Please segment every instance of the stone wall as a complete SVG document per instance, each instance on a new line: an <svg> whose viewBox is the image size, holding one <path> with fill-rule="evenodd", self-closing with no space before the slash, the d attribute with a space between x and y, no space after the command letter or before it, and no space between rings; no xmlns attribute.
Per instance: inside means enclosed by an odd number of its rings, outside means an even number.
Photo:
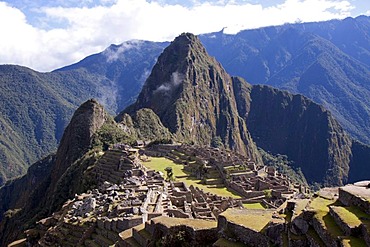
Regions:
<svg viewBox="0 0 370 247"><path fill-rule="evenodd" d="M343 204L347 206L351 206L351 205L360 207L362 210L368 214L370 214L370 198L366 198L365 196L361 196L361 193L366 193L366 196L369 196L370 190L363 187L359 187L351 185L347 186L346 186L339 188L339 199Z"/></svg>
<svg viewBox="0 0 370 247"><path fill-rule="evenodd" d="M224 216L220 215L219 214L218 223L218 228L219 232L221 232L225 235L252 247L266 247L270 246L268 237L267 237L261 233L237 224L227 221L227 220Z"/></svg>
<svg viewBox="0 0 370 247"><path fill-rule="evenodd" d="M320 221L313 217L312 220L312 225L316 232L319 234L320 238L324 241L327 246L328 247L337 247L338 245L337 240L333 238L327 230L321 225Z"/></svg>

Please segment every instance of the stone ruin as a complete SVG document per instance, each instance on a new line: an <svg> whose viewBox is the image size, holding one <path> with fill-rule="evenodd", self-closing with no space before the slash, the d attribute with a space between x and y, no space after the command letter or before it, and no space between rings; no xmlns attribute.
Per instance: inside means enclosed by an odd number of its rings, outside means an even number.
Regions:
<svg viewBox="0 0 370 247"><path fill-rule="evenodd" d="M241 202L236 200L207 193L193 186L187 187L183 182L165 181L162 173L147 169L141 164L139 150L125 145L118 145L111 149L106 151L93 168L90 175L96 179L98 187L88 191L66 202L60 211L47 220L40 221L35 229L42 238L37 242L42 246L52 246L58 244L65 246L73 246L77 243L89 246L96 244L100 246L107 246L113 244L119 240L119 233L123 231L148 222L157 217L161 216L188 219L199 219L216 221L219 214L230 207L241 207ZM35 234L28 234L29 242L36 241Z"/></svg>
<svg viewBox="0 0 370 247"><path fill-rule="evenodd" d="M193 186L188 187L183 182L165 181L162 173L147 169L141 164L140 156L143 152L125 145L118 145L113 149L106 151L90 172L97 182L97 187L75 197L64 204L61 210L49 217L39 221L34 229L30 229L25 232L27 238L14 242L10 246L149 246L166 242L185 240L192 245L228 246L232 245L267 246L273 244L279 246L348 246L354 244L358 246L370 246L370 182L367 181L337 188L323 189L310 199L306 199L300 192L305 192L306 188L293 184L284 176L280 174L272 167L260 166L247 158L229 151L180 145L160 145L144 151L148 155L165 156L184 165L187 170L199 175L207 186L217 186L221 183L238 191L245 198L236 200L212 194ZM271 208L262 210L243 209L242 202L261 202ZM267 200L265 190L271 191L271 200Z"/></svg>
<svg viewBox="0 0 370 247"><path fill-rule="evenodd" d="M265 207L272 208L277 208L287 200L296 197L300 194L308 194L309 190L306 186L294 183L285 175L279 173L274 166L262 166L257 164L249 158L237 153L227 150L217 148L203 147L192 145L177 145L168 144L164 145L156 145L144 150L150 156L163 156L185 166L185 170L191 173L196 177L203 180L204 184L213 187L227 187L237 192L244 198L244 202L261 202Z"/></svg>

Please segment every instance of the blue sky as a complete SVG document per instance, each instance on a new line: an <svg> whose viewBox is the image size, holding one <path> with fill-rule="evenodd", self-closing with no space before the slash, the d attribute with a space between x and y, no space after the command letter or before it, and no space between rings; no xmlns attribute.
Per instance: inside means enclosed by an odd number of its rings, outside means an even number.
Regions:
<svg viewBox="0 0 370 247"><path fill-rule="evenodd" d="M241 30L301 21L305 22L344 18L350 16L354 17L363 14L370 15L370 0L236 0L232 1L220 0L216 1L196 0L85 0L78 1L72 0L10 0L0 1L0 64L17 64L24 65L39 71L49 71L78 61L88 55L102 51L112 43L119 44L127 40L136 39L159 41L171 40L182 32L192 32L196 34L218 31L225 27L225 32L235 33Z"/></svg>

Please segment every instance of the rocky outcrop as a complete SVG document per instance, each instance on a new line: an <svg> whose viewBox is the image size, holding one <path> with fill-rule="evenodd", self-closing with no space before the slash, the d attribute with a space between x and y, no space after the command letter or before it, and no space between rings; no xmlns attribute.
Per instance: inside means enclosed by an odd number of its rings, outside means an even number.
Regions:
<svg viewBox="0 0 370 247"><path fill-rule="evenodd" d="M260 157L255 145L250 136L244 120L239 117L233 91L233 80L216 60L208 55L197 37L188 33L184 33L175 39L164 51L159 58L144 86L136 102L124 111L132 115L137 111L143 108L150 108L157 114L162 122L175 136L178 141L210 146L214 139L219 138L226 147L260 160ZM119 121L123 113L118 116Z"/></svg>
<svg viewBox="0 0 370 247"><path fill-rule="evenodd" d="M164 126L159 118L152 110L147 108L144 108L137 111L133 116L133 120L135 129L136 129L138 134L138 138L145 140L155 141L156 140L171 140L173 137L169 130Z"/></svg>
<svg viewBox="0 0 370 247"><path fill-rule="evenodd" d="M51 177L52 181L57 181L66 170L70 164L80 157L90 148L93 134L102 126L107 119L108 115L103 108L96 100L92 99L87 101L77 109L65 131L58 149L56 156L56 164Z"/></svg>
<svg viewBox="0 0 370 247"><path fill-rule="evenodd" d="M8 199L3 201L1 207L2 212L7 211L14 212L8 220L1 221L0 229L3 234L0 237L0 245L4 245L12 240L22 234L23 228L35 223L35 221L50 214L56 210L64 201L59 199L66 197L69 193L73 193L74 189L71 183L63 183L67 186L60 186L66 178L65 174L71 166L78 168L82 163L77 162L80 158L84 156L91 146L94 133L102 126L107 119L108 115L100 104L95 100L88 100L77 109L63 136L61 143L56 154L32 165L25 176L12 182L1 188L0 192L1 198ZM80 181L78 175L82 173L71 172L69 173L75 176L76 181ZM85 166L89 163L85 158Z"/></svg>

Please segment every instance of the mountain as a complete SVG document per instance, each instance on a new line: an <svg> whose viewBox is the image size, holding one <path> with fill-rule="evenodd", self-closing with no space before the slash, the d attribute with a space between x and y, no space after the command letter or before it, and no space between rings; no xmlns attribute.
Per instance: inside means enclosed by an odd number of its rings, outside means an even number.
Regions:
<svg viewBox="0 0 370 247"><path fill-rule="evenodd" d="M0 229L3 234L0 240L0 245L4 245L4 243L16 236L23 230L17 226L22 226L26 228L31 224L36 223L31 219L45 217L55 210L64 199L73 193L79 191L83 185L80 180L76 179L87 168L88 162L78 166L73 166L73 163L85 155L85 159L92 161L97 156L92 153L87 153L91 146L94 133L108 120L108 116L103 107L93 100L89 100L76 110L64 134L60 145L56 154L51 155L31 166L26 175L6 184L0 191L0 198L2 198L0 205ZM68 184L68 188L60 185L63 179L72 179ZM69 170L74 170L67 176ZM77 182L78 186L73 187ZM3 216L5 211L8 212Z"/></svg>
<svg viewBox="0 0 370 247"><path fill-rule="evenodd" d="M370 52L369 48L370 40L369 32L370 28L370 16L360 16L356 18L347 18L343 20L333 20L324 22L288 24L277 26L242 31L234 35L227 34L220 32L201 35L200 38L210 55L215 56L230 74L240 76L253 84L266 84L295 93L300 93L329 109L344 128L355 138L365 143L370 144L370 86Z"/></svg>
<svg viewBox="0 0 370 247"><path fill-rule="evenodd" d="M360 17L313 23L300 23L242 31L235 35L229 35L222 32L200 35L199 37L209 54L216 57L229 74L243 77L251 84L266 84L295 93L300 93L329 109L340 124L352 137L370 145L369 106L369 63L370 59L369 42L369 16ZM112 45L102 52L88 57L75 64L47 73L40 73L20 66L0 65L0 130L0 186L7 180L23 174L29 165L56 149L64 129L76 108L83 102L90 98L97 98L110 113L117 113L134 102L159 55L169 43L160 43L145 41L130 41L117 45ZM219 140L217 133L214 141Z"/></svg>
<svg viewBox="0 0 370 247"><path fill-rule="evenodd" d="M132 114L143 108L151 108L161 121L174 135L177 141L209 146L215 144L215 139L219 139L224 147L229 148L241 153L246 153L254 160L261 161L255 145L273 154L286 154L295 167L301 169L307 180L311 183L317 182L332 185L342 185L348 181L349 176L354 179L350 172L356 173L354 169L350 170L350 163L360 166L366 166L366 161L355 160L362 155L352 151L352 140L328 110L301 95L296 95L267 86L249 84L240 77L230 77L219 63L206 52L200 41L195 35L185 33L179 36L162 53L153 69L135 103L124 110L115 120L119 121L124 113Z"/></svg>
<svg viewBox="0 0 370 247"><path fill-rule="evenodd" d="M40 219L50 215L61 207L63 203L78 193L84 192L95 187L97 182L96 177L90 174L89 167L95 165L107 147L115 143L122 143L133 144L139 138L156 141L168 140L172 138L170 132L161 123L156 115L149 109L140 109L132 118L126 115L121 123L117 124L113 119L96 100L92 99L83 103L75 112L63 135L61 142L56 153L52 154L30 166L26 174L22 177L7 182L0 190L0 242L1 247L5 245L18 237L23 236L23 231L31 227Z"/></svg>
<svg viewBox="0 0 370 247"><path fill-rule="evenodd" d="M51 215L60 209L66 201L75 195L96 189L98 174L90 172L109 146L118 143L132 143L138 138L155 141L179 141L206 146L218 144L247 155L251 159L262 165L257 145L274 154L282 152L309 177L309 182L319 182L337 185L362 176L370 176L369 169L365 169L370 153L368 146L352 141L329 112L322 107L301 95L296 95L266 86L250 85L241 78L229 76L218 62L207 53L197 37L188 33L184 33L175 39L161 54L136 101L117 116L115 121L96 100L88 100L77 109L63 135L57 152L32 165L25 176L6 183L0 190L0 233L0 245L4 245L15 239L21 238L24 230L31 228L41 219ZM364 169L361 174L356 169ZM130 180L130 186L136 181Z"/></svg>
<svg viewBox="0 0 370 247"><path fill-rule="evenodd" d="M344 131L328 110L301 95L295 95L268 86L258 85L252 86L240 78L236 78L235 92L238 92L237 98L239 113L245 118L252 137L258 146L271 153L287 155L294 163L291 165L301 169L307 179L311 184L315 182L331 184L343 184L348 181L349 167L351 156L351 152L352 140Z"/></svg>
<svg viewBox="0 0 370 247"><path fill-rule="evenodd" d="M50 76L46 74L37 72L24 67L7 65L4 65L0 67L0 125L2 130L0 136L0 186L8 179L24 173L29 165L52 151L54 151L73 112L75 106L80 99L86 97L88 93L86 91L77 89L84 87L85 80L76 80L71 78L76 75L73 73L66 74L63 78L57 74Z"/></svg>
<svg viewBox="0 0 370 247"><path fill-rule="evenodd" d="M159 55L169 43L167 42L155 42L136 40L131 40L118 45L112 45L102 52L89 56L77 63L56 70L56 72L75 71L84 70L92 75L102 77L99 83L100 88L99 95L91 95L91 97L95 97L112 113L117 113L129 105L134 102Z"/></svg>
<svg viewBox="0 0 370 247"><path fill-rule="evenodd" d="M74 111L81 103L91 98L96 98L105 106L110 113L115 113L132 103L139 92L149 72L166 43L158 43L139 41L131 41L119 45L112 45L101 53L92 55L84 59L80 62L49 73L40 73L25 67L10 65L0 65L0 187L7 180L14 178L25 173L29 165L55 150L60 141L65 128L71 118Z"/></svg>
<svg viewBox="0 0 370 247"><path fill-rule="evenodd" d="M257 149L247 130L245 122L238 115L232 84L232 79L215 59L209 56L198 38L192 34L184 33L175 39L164 51L159 57L155 65L135 103L123 112L131 114L142 108L150 108L158 115L163 124L174 134L177 141L188 143L192 143L209 146L216 138L220 138L226 147L247 155L254 160L260 160ZM120 115L116 119L120 121Z"/></svg>

